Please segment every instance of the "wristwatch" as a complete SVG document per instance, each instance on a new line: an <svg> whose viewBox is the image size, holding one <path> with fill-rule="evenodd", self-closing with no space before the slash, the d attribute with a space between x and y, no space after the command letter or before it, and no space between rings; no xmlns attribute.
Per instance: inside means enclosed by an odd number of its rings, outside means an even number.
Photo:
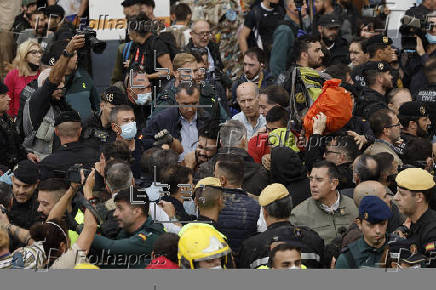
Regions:
<svg viewBox="0 0 436 290"><path fill-rule="evenodd" d="M63 56L68 57L66 58L70 58L74 56L74 53L71 53L71 54L66 51L66 49L64 49L63 52Z"/></svg>

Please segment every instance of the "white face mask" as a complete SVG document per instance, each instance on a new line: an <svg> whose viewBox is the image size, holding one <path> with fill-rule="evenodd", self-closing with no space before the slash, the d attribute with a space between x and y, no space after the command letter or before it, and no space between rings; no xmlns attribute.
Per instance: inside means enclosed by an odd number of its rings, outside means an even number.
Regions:
<svg viewBox="0 0 436 290"><path fill-rule="evenodd" d="M294 269L301 269L301 267L298 267L294 265L288 268L289 270Z"/></svg>
<svg viewBox="0 0 436 290"><path fill-rule="evenodd" d="M218 266L216 266L208 269L222 269L222 266L220 265Z"/></svg>

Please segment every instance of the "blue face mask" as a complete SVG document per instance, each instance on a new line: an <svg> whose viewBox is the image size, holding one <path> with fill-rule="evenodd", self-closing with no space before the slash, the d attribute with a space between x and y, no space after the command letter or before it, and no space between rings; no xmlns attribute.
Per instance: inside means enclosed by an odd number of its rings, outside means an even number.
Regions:
<svg viewBox="0 0 436 290"><path fill-rule="evenodd" d="M432 35L428 33L426 33L426 37L429 43L432 44L436 44L436 36Z"/></svg>
<svg viewBox="0 0 436 290"><path fill-rule="evenodd" d="M134 138L135 138L137 132L136 123L137 122L130 122L121 126L120 127L122 131L122 132L120 135L123 139L130 140Z"/></svg>
<svg viewBox="0 0 436 290"><path fill-rule="evenodd" d="M150 93L141 94L137 94L137 99L135 101L136 104L139 105L144 105L151 102L152 100L152 92L148 92Z"/></svg>
<svg viewBox="0 0 436 290"><path fill-rule="evenodd" d="M183 206L187 214L192 215L197 215L197 209L195 204L194 201L184 201L183 204Z"/></svg>

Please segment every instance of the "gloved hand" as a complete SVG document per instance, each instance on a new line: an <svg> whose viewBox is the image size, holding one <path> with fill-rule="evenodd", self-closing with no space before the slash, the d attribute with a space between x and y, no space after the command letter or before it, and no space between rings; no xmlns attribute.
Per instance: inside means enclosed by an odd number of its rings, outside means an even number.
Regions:
<svg viewBox="0 0 436 290"><path fill-rule="evenodd" d="M0 178L0 182L3 182L4 183L12 186L12 182L11 178L13 175L12 170L8 170L7 172L3 174Z"/></svg>
<svg viewBox="0 0 436 290"><path fill-rule="evenodd" d="M173 136L169 133L167 129L163 129L155 135L154 134L154 138L156 141L152 144L155 146L160 146L164 144L166 144L170 145L173 141Z"/></svg>

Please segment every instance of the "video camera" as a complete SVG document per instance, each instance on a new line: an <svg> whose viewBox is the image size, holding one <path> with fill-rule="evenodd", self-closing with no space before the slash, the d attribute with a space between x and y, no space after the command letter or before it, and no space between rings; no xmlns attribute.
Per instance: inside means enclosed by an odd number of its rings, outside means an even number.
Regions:
<svg viewBox="0 0 436 290"><path fill-rule="evenodd" d="M416 40L416 36L420 37L420 38L424 39L427 30L431 29L433 23L428 21L426 19L422 19L406 15L401 19L401 25L399 30L402 35L401 41L402 47L406 52L415 52L417 43Z"/></svg>
<svg viewBox="0 0 436 290"><path fill-rule="evenodd" d="M104 51L106 47L106 42L100 40L95 36L97 36L96 31L89 27L83 27L83 28L76 30L76 35L84 35L85 37L85 44L84 48L88 48L92 49L94 53L98 54L102 54Z"/></svg>
<svg viewBox="0 0 436 290"><path fill-rule="evenodd" d="M80 164L75 164L74 166L70 167L67 171L65 175L65 179L70 182L73 183L80 184L82 183L81 176L81 172L83 169L83 173L85 178L85 181L91 172L91 170L90 169L86 169Z"/></svg>

